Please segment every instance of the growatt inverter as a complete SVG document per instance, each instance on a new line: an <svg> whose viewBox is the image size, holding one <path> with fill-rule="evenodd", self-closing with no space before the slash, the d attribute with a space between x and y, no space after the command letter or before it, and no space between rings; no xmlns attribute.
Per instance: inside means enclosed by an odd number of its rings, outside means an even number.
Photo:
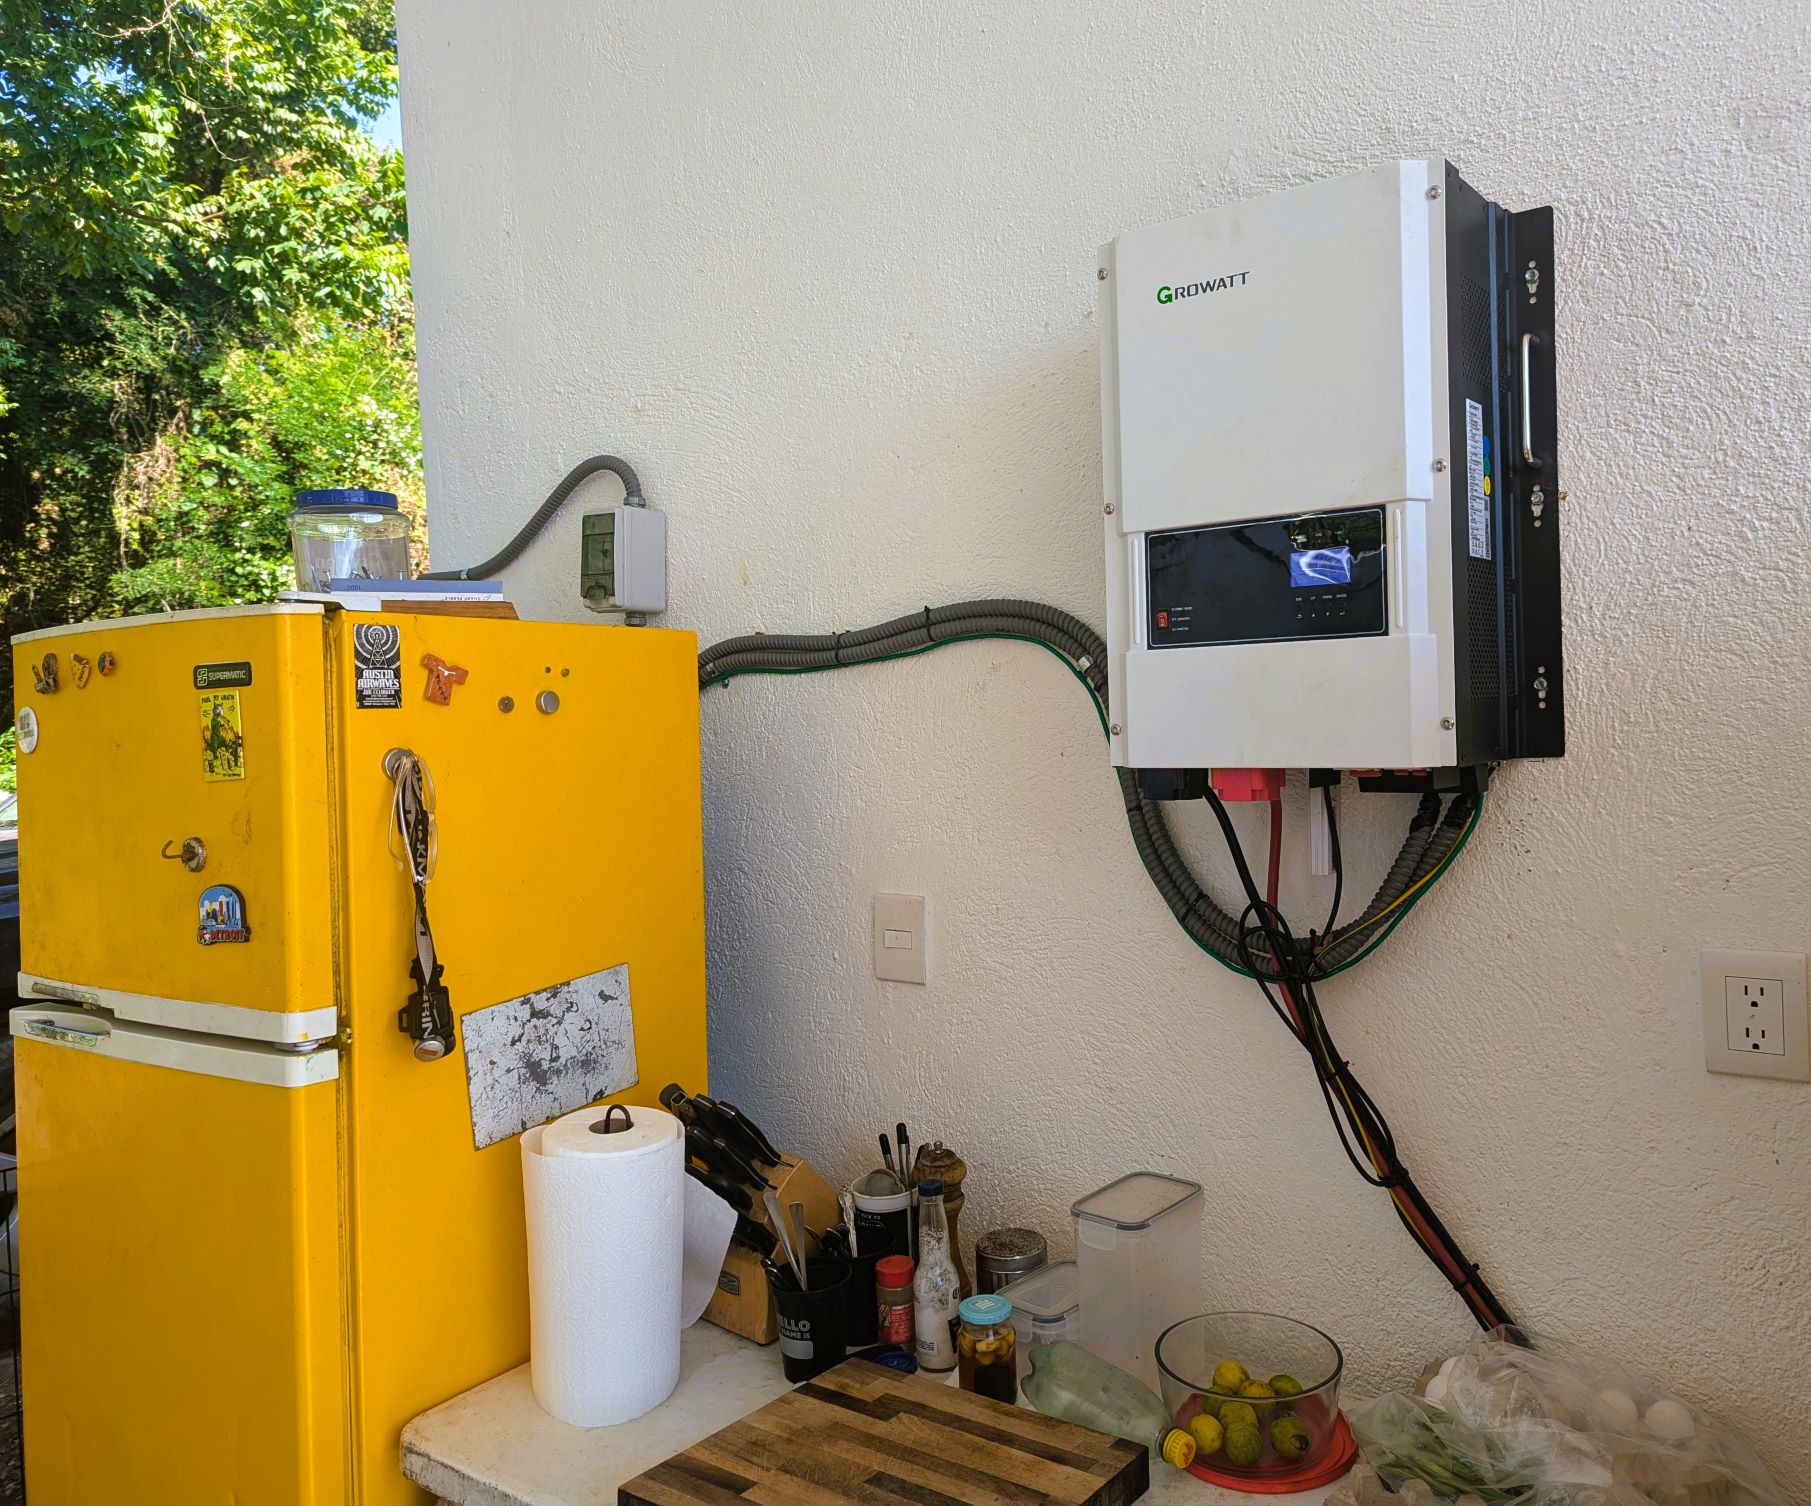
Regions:
<svg viewBox="0 0 1811 1506"><path fill-rule="evenodd" d="M1104 491L1113 760L1162 782L1180 771L1258 767L1439 771L1564 749L1551 209L1510 213L1470 188L1447 162L1406 161L1129 232L1104 247L1101 264Z"/></svg>

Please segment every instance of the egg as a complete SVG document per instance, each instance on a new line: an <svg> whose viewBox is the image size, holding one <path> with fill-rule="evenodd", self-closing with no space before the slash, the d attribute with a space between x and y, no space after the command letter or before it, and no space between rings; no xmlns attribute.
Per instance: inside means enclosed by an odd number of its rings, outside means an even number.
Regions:
<svg viewBox="0 0 1811 1506"><path fill-rule="evenodd" d="M1618 1425L1626 1430L1634 1430L1640 1419L1640 1412L1632 1398L1625 1392L1611 1387L1601 1392L1599 1398L1604 1410Z"/></svg>
<svg viewBox="0 0 1811 1506"><path fill-rule="evenodd" d="M1671 1398L1661 1398L1648 1408L1643 1419L1647 1430L1656 1437L1679 1443L1692 1437L1695 1432L1695 1425L1688 1409L1680 1402Z"/></svg>

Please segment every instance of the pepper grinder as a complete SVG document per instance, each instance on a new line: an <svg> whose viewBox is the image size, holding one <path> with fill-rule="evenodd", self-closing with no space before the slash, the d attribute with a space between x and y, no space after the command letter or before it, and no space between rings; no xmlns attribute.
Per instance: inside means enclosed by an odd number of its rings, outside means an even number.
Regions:
<svg viewBox="0 0 1811 1506"><path fill-rule="evenodd" d="M961 1297L973 1295L974 1286L964 1260L958 1230L959 1215L965 1199L962 1187L968 1169L961 1157L938 1140L918 1150L911 1173L911 1185L915 1188L923 1180L937 1178L944 1183L944 1205L949 1231L951 1250L959 1280Z"/></svg>

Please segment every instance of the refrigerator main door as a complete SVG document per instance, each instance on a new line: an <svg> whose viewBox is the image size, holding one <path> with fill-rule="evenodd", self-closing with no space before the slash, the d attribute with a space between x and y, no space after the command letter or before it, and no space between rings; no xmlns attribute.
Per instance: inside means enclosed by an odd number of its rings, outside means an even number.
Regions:
<svg viewBox="0 0 1811 1506"><path fill-rule="evenodd" d="M129 1025L80 1009L26 1006L12 1012L18 1102L26 1474L32 1506L200 1506L327 1506L347 1500L336 1159L336 1051L295 1053L235 1040Z"/></svg>
<svg viewBox="0 0 1811 1506"><path fill-rule="evenodd" d="M337 1025L324 622L317 605L279 605L126 619L26 635L13 641L15 684L21 715L29 708L36 740L19 758L22 997L62 999L159 1026L289 1042L333 1036Z"/></svg>
<svg viewBox="0 0 1811 1506"><path fill-rule="evenodd" d="M429 1499L398 1472L399 1435L410 1418L528 1358L528 1308L519 1129L608 1095L649 1105L668 1081L706 1093L703 869L695 638L681 631L420 614L338 616L335 740L343 771L348 1027L346 1071L356 1377L354 1439L360 1506L416 1506ZM398 746L419 755L435 787L438 844L426 902L458 1029L454 1052L438 1061L417 1060L396 1019L412 989L414 895L387 842L393 795L385 755ZM578 1007L572 995L525 997L617 968L632 1018L635 1072L587 1036L545 1028ZM363 628L370 657L401 665L400 695L360 695L351 637ZM457 668L444 703L427 695L426 656ZM521 1112L511 1123L497 1107L503 1099Z"/></svg>

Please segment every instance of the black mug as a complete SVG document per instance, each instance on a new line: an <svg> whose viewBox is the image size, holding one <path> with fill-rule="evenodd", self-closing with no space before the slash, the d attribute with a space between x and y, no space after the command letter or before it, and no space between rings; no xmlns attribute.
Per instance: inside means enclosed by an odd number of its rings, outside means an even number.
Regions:
<svg viewBox="0 0 1811 1506"><path fill-rule="evenodd" d="M875 1268L879 1260L897 1252L897 1246L888 1230L860 1228L861 1255L847 1257L842 1263L848 1265L851 1273L848 1287L846 1344L850 1349L865 1348L877 1343L879 1328Z"/></svg>
<svg viewBox="0 0 1811 1506"><path fill-rule="evenodd" d="M777 1266L769 1279L775 1302L783 1369L786 1380L795 1384L807 1381L842 1361L846 1347L848 1292L852 1268L851 1261L815 1258L805 1262L810 1288L802 1292L789 1265Z"/></svg>

